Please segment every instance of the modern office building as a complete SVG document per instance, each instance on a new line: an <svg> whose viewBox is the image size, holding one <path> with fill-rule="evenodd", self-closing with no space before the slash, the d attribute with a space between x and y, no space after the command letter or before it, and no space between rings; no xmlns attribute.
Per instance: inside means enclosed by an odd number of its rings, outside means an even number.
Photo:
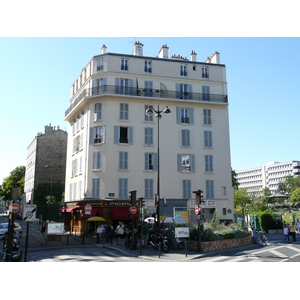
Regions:
<svg viewBox="0 0 300 300"><path fill-rule="evenodd" d="M65 185L66 156L68 136L67 132L60 129L59 126L55 127L50 125L45 126L45 133L39 132L27 148L25 180L24 191L26 204L27 203L35 204L37 199L34 199L34 192L40 184L45 184L50 185L50 195L53 191L52 188L57 182L63 186Z"/></svg>
<svg viewBox="0 0 300 300"><path fill-rule="evenodd" d="M249 193L256 193L260 194L265 187L269 188L272 194L274 194L277 192L279 183L284 181L285 176L291 175L295 177L296 176L300 176L300 161L296 161L292 161L282 162L268 162L265 166L248 169L244 170L236 171L238 181L240 185L238 186L241 188L247 188Z"/></svg>
<svg viewBox="0 0 300 300"><path fill-rule="evenodd" d="M101 54L93 57L83 69L72 85L70 102L64 118L69 124L66 178L65 203L64 212L68 213L72 229L82 228L84 219L94 215L102 216L108 223L130 219L128 211L130 191L137 190L137 198L143 197L145 202L144 215L155 213L155 193L160 195L159 216L170 215L175 209L186 210L193 207L194 190L203 189L204 200L210 200L210 207L202 211L210 217L215 209L220 220L233 220L233 193L231 175L227 86L225 65L220 63L220 55L217 51L203 62L198 62L196 53L191 50L190 59L177 55L169 56L169 46L163 45L156 56L148 57L143 55L143 43L135 42L132 55L107 52L107 47L103 45ZM148 108L161 112L159 118L145 113ZM92 214L85 214L84 207L87 203L93 206Z"/></svg>

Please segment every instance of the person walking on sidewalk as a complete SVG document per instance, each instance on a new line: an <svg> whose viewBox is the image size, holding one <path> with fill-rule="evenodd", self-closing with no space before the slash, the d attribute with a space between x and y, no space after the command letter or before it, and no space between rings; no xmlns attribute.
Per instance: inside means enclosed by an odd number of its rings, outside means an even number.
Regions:
<svg viewBox="0 0 300 300"><path fill-rule="evenodd" d="M289 229L286 224L284 224L283 231L284 237L284 241L289 241Z"/></svg>
<svg viewBox="0 0 300 300"><path fill-rule="evenodd" d="M297 220L297 224L296 222L297 229L297 233L300 234L300 222L298 218Z"/></svg>
<svg viewBox="0 0 300 300"><path fill-rule="evenodd" d="M123 237L124 233L124 226L122 222L119 222L119 223L116 228L116 242L118 246L121 242L121 238Z"/></svg>
<svg viewBox="0 0 300 300"><path fill-rule="evenodd" d="M296 222L292 222L292 224L290 228L290 232L293 239L294 244L296 241L296 233L297 229L295 223Z"/></svg>
<svg viewBox="0 0 300 300"><path fill-rule="evenodd" d="M142 230L143 243L143 247L146 248L148 246L148 242L149 228L147 224L145 223L147 222L144 222L141 228Z"/></svg>

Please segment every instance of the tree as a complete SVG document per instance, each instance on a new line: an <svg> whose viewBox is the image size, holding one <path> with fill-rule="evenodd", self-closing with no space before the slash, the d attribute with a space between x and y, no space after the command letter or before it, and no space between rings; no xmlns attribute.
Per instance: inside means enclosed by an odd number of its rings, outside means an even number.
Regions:
<svg viewBox="0 0 300 300"><path fill-rule="evenodd" d="M242 209L242 213L243 217L242 226L244 226L245 213L246 207L247 205L251 204L251 199L249 195L248 196L247 188L242 188L240 189L235 189L234 192L234 204L235 208L239 207Z"/></svg>
<svg viewBox="0 0 300 300"><path fill-rule="evenodd" d="M292 175L289 175L285 176L283 181L278 183L278 189L277 191L284 194L292 194L293 191L300 187L300 178L298 177L293 177Z"/></svg>
<svg viewBox="0 0 300 300"><path fill-rule="evenodd" d="M13 183L19 183L20 185L19 189L18 190L18 195L21 196L24 192L25 172L25 166L20 166L11 171L9 176L5 178L4 178L1 189L0 188L0 193L4 201L5 200L11 200L11 195L12 187Z"/></svg>
<svg viewBox="0 0 300 300"><path fill-rule="evenodd" d="M237 174L236 171L231 169L232 181L232 185L235 191L236 190L238 189L240 184L239 183L237 178Z"/></svg>
<svg viewBox="0 0 300 300"><path fill-rule="evenodd" d="M299 205L300 203L300 188L296 188L298 189L295 189L292 193L290 200L291 200L291 204L294 205Z"/></svg>

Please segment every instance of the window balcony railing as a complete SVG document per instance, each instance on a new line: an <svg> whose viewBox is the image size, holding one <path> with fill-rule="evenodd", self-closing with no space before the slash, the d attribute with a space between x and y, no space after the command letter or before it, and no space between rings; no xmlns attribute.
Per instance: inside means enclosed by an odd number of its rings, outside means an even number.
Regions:
<svg viewBox="0 0 300 300"><path fill-rule="evenodd" d="M190 93L186 92L175 91L155 89L142 88L122 86L110 85L105 85L97 87L84 89L65 112L66 117L78 103L79 104L84 98L102 95L115 95L117 94L122 95L126 95L138 97L150 97L170 99L180 99L197 101L201 101L223 103L228 103L228 99L227 95L213 94L207 94L191 92Z"/></svg>

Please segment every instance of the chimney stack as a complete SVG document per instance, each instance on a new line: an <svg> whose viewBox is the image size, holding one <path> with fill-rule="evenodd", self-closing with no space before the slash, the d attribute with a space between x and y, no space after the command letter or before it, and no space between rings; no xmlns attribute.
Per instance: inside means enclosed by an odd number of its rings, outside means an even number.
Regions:
<svg viewBox="0 0 300 300"><path fill-rule="evenodd" d="M158 54L159 59L160 58L163 58L168 59L168 52L169 46L168 48L167 44L164 45L163 44Z"/></svg>
<svg viewBox="0 0 300 300"><path fill-rule="evenodd" d="M190 55L190 61L196 62L196 59L197 53L192 50L191 54Z"/></svg>
<svg viewBox="0 0 300 300"><path fill-rule="evenodd" d="M107 47L106 46L104 43L101 49L103 55L104 53L105 55Z"/></svg>
<svg viewBox="0 0 300 300"><path fill-rule="evenodd" d="M139 56L143 56L143 47L144 45L140 42L138 41L134 43L134 48L133 55Z"/></svg>

